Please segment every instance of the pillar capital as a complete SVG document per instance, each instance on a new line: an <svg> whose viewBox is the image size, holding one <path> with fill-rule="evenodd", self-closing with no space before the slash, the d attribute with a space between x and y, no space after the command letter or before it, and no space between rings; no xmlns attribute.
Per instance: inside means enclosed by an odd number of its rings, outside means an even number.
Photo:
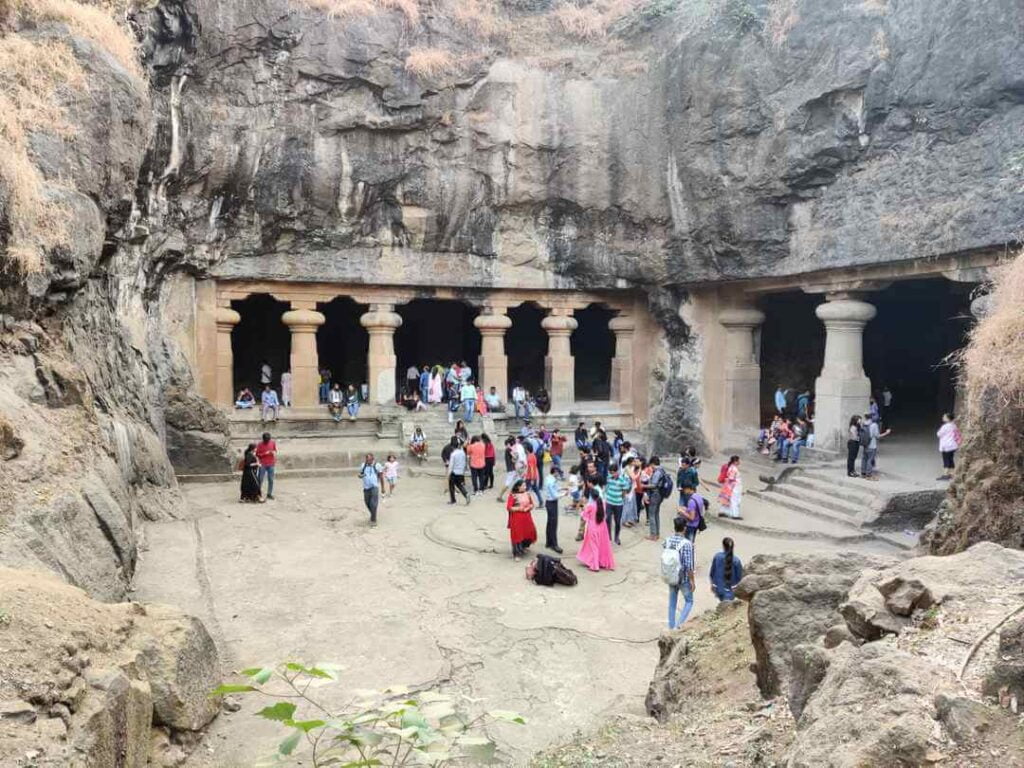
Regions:
<svg viewBox="0 0 1024 768"><path fill-rule="evenodd" d="M492 313L485 313L477 316L473 322L474 326L480 331L482 335L497 335L504 334L512 325L512 320L506 314Z"/></svg>
<svg viewBox="0 0 1024 768"><path fill-rule="evenodd" d="M969 307L971 315L976 321L985 318L992 312L994 303L992 294L985 294L976 297L971 302Z"/></svg>
<svg viewBox="0 0 1024 768"><path fill-rule="evenodd" d="M765 314L759 310L752 308L733 308L722 310L719 315L719 320L720 324L728 328L755 328L763 324L765 320Z"/></svg>
<svg viewBox="0 0 1024 768"><path fill-rule="evenodd" d="M392 332L401 326L403 322L401 316L391 310L391 305L373 305L370 311L364 314L360 318L360 324L370 332Z"/></svg>
<svg viewBox="0 0 1024 768"><path fill-rule="evenodd" d="M541 324L542 328L551 336L568 336L578 327L578 323L576 319L570 316L551 314L542 319Z"/></svg>
<svg viewBox="0 0 1024 768"><path fill-rule="evenodd" d="M224 330L229 330L240 322L241 317L238 312L228 307L217 307L215 314L215 322L219 329Z"/></svg>
<svg viewBox="0 0 1024 768"><path fill-rule="evenodd" d="M282 323L289 327L293 333L310 332L315 332L317 328L325 323L325 315L318 311L307 309L293 309L282 314L281 319Z"/></svg>
<svg viewBox="0 0 1024 768"><path fill-rule="evenodd" d="M828 327L838 327L842 324L848 324L852 327L865 325L876 316L877 311L874 305L860 300L844 296L833 300L829 300L815 308L816 315Z"/></svg>
<svg viewBox="0 0 1024 768"><path fill-rule="evenodd" d="M631 333L635 330L636 324L635 320L632 316L626 315L617 315L610 320L608 326L610 330L617 334L622 333Z"/></svg>

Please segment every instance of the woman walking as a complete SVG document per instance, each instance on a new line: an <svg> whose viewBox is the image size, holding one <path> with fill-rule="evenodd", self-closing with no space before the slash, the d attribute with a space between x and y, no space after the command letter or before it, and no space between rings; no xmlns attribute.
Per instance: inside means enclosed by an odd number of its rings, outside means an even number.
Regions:
<svg viewBox="0 0 1024 768"><path fill-rule="evenodd" d="M742 497L742 482L739 469L740 457L734 454L722 469L719 480L722 484L719 494L720 511L719 516L738 520L742 518L740 514L740 505Z"/></svg>
<svg viewBox="0 0 1024 768"><path fill-rule="evenodd" d="M954 455L962 443L962 436L956 424L953 414L947 412L942 415L942 424L937 432L938 441L943 465L943 473L936 480L951 480L955 466Z"/></svg>
<svg viewBox="0 0 1024 768"><path fill-rule="evenodd" d="M468 431L463 420L459 419L455 424L453 435L460 439L463 444L467 443L469 438Z"/></svg>
<svg viewBox="0 0 1024 768"><path fill-rule="evenodd" d="M240 502L262 502L261 493L261 485L259 481L259 461L255 454L256 443L250 443L245 450L241 464L242 472L240 488Z"/></svg>
<svg viewBox="0 0 1024 768"><path fill-rule="evenodd" d="M474 434L467 446L466 451L470 467L473 495L482 495L484 491L484 478L486 462L485 457L485 446L480 437Z"/></svg>
<svg viewBox="0 0 1024 768"><path fill-rule="evenodd" d="M440 403L442 399L442 370L440 366L435 366L430 375L428 383L428 402L432 404Z"/></svg>
<svg viewBox="0 0 1024 768"><path fill-rule="evenodd" d="M584 536L576 558L592 571L598 571L602 569L614 570L615 564L614 557L606 523L604 504L597 488L591 488L588 493L588 501L581 514L581 518L585 524Z"/></svg>
<svg viewBox="0 0 1024 768"><path fill-rule="evenodd" d="M623 476L630 482L630 488L623 494L623 503L622 524L624 527L631 528L639 522L637 503L637 496L635 492L637 477L639 472L634 459L630 457L623 462L622 471Z"/></svg>
<svg viewBox="0 0 1024 768"><path fill-rule="evenodd" d="M848 477L854 478L859 477L855 470L857 457L860 449L860 434L861 418L858 414L850 418L848 431L847 450L847 471Z"/></svg>
<svg viewBox="0 0 1024 768"><path fill-rule="evenodd" d="M727 537L723 539L722 550L714 556L710 569L710 579L712 592L721 601L730 601L734 599L733 589L743 577L743 569L741 559L733 554L734 543L732 539Z"/></svg>
<svg viewBox="0 0 1024 768"><path fill-rule="evenodd" d="M518 480L513 485L506 505L513 558L518 561L528 547L537 540L537 532L532 518L533 500L526 488L525 480Z"/></svg>
<svg viewBox="0 0 1024 768"><path fill-rule="evenodd" d="M484 489L493 489L494 485L494 468L496 461L496 450L494 445L487 433L481 433L481 440L485 447Z"/></svg>

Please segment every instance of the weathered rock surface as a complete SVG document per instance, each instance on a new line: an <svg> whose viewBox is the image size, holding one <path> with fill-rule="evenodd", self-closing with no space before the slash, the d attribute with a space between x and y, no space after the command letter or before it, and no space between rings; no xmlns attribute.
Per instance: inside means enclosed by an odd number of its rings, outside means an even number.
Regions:
<svg viewBox="0 0 1024 768"><path fill-rule="evenodd" d="M172 608L125 603L112 605L95 602L77 588L66 585L49 573L0 568L0 721L0 765L21 765L28 753L36 756L31 765L52 767L121 766L143 768L148 765L154 728L162 725L174 732L194 732L208 724L217 714L219 702L207 695L222 679L216 650L200 622Z"/></svg>
<svg viewBox="0 0 1024 768"><path fill-rule="evenodd" d="M737 596L748 603L750 629L757 660L757 677L759 686L765 697L787 693L790 676L793 649L802 643L817 642L838 619L837 610L863 571L891 565L894 561L853 553L844 553L838 555L818 556L789 554L774 556L756 556L750 561L745 577L736 590Z"/></svg>

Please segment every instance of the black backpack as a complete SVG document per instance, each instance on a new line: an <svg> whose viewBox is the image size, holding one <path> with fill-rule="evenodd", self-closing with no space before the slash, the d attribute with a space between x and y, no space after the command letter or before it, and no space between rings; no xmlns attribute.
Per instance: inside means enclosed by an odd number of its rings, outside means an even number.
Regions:
<svg viewBox="0 0 1024 768"><path fill-rule="evenodd" d="M661 472L661 478L657 487L663 500L670 497L673 490L673 482L668 472L661 468L659 468Z"/></svg>
<svg viewBox="0 0 1024 768"><path fill-rule="evenodd" d="M544 586L552 586L557 583L569 586L575 586L577 582L577 577L570 569L563 565L560 559L538 553L536 560L536 572L534 578L536 584Z"/></svg>
<svg viewBox="0 0 1024 768"><path fill-rule="evenodd" d="M860 425L858 432L860 445L865 448L869 446L871 441L870 430L869 426L865 425Z"/></svg>

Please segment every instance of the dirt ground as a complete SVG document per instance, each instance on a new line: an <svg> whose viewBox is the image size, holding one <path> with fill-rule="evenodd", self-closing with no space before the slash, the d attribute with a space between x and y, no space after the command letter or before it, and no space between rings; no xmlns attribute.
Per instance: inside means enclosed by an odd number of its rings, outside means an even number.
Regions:
<svg viewBox="0 0 1024 768"><path fill-rule="evenodd" d="M401 684L467 695L482 709L515 709L528 719L528 726L492 725L505 764L525 765L535 753L643 715L643 699L658 656L656 640L666 623L666 589L659 576L658 544L644 541L640 529L625 530L615 572L591 573L574 561L576 517L562 513L559 533L566 560L580 578L577 587L541 588L524 579L524 563L511 560L503 508L490 493L465 506L447 507L440 478L403 477L394 498L381 504L380 527L369 529L359 481L348 471L334 479L280 479L274 500L262 505L238 504L236 484L194 485L184 488L194 518L148 525L133 599L175 604L203 618L232 670L289 660L338 663L346 666L338 687L323 694L342 702L345 691ZM265 702L242 700L243 709L216 720L205 744L190 759L191 768L250 766L273 751L281 732L251 714ZM695 615L715 605L704 575L723 535L732 535L741 558L768 551L820 551L831 546L816 540L774 540L715 528L714 521L697 543L698 582ZM534 515L543 538L544 512Z"/></svg>

